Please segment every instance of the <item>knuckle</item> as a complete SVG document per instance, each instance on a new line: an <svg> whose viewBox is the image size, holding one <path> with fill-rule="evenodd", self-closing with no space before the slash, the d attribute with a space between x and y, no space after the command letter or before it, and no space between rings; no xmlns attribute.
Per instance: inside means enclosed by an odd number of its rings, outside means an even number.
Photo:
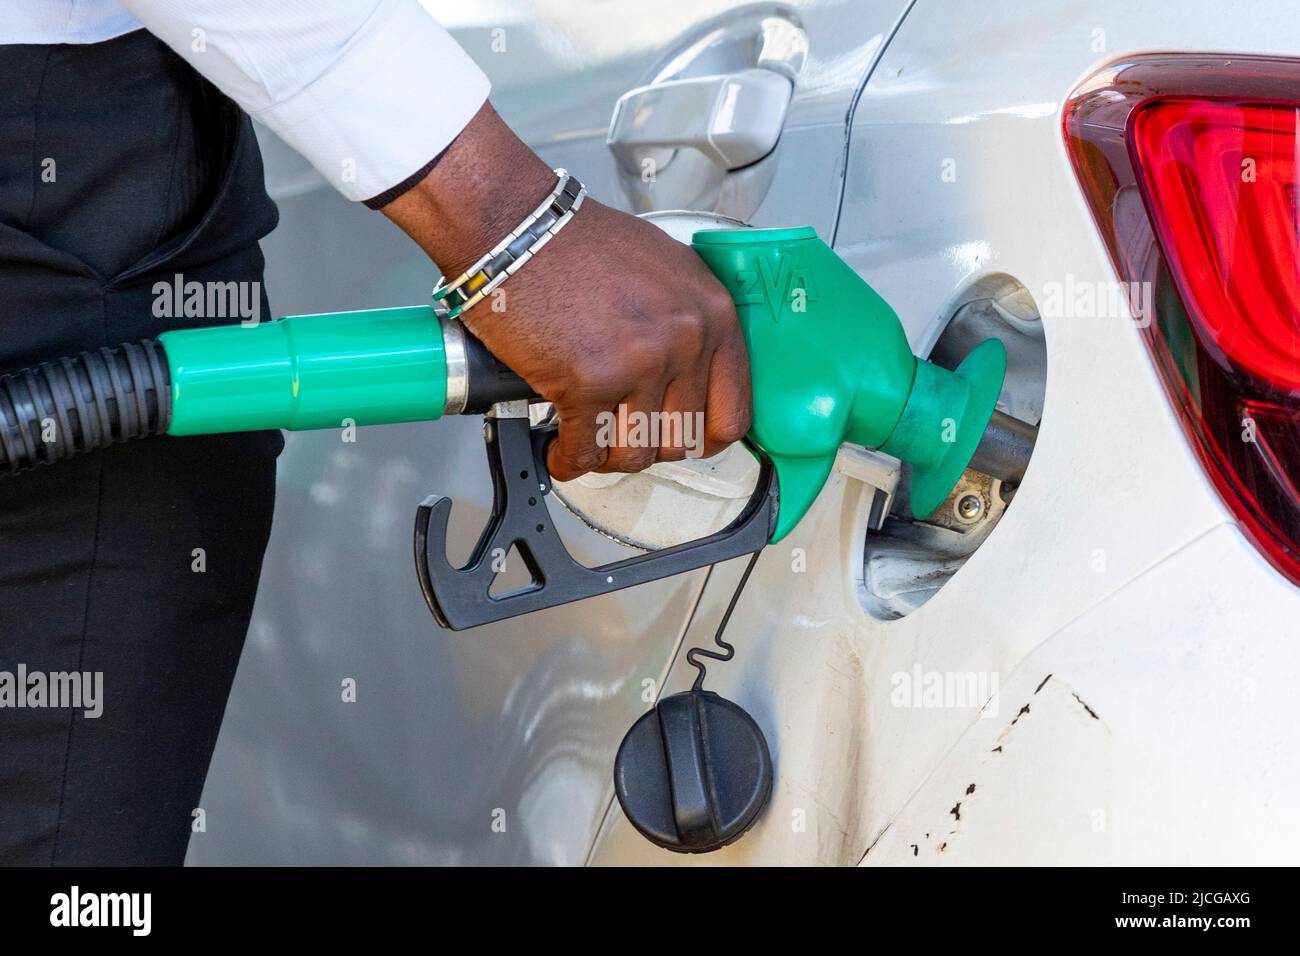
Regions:
<svg viewBox="0 0 1300 956"><path fill-rule="evenodd" d="M553 481L570 481L577 477L581 474L567 458L557 453L552 455L548 462L548 470Z"/></svg>
<svg viewBox="0 0 1300 956"><path fill-rule="evenodd" d="M618 378L617 371L605 362L598 361L594 362L584 362L575 366L571 373L571 391L586 398L604 397L618 390L617 383Z"/></svg>
<svg viewBox="0 0 1300 956"><path fill-rule="evenodd" d="M594 436L583 435L577 442L572 434L565 436L563 432L565 426L562 422L560 438L550 445L551 451L547 461L552 470L552 477L558 480L570 480L599 467L605 460L606 450L598 445Z"/></svg>
<svg viewBox="0 0 1300 956"><path fill-rule="evenodd" d="M694 354L701 352L710 338L711 324L707 313L701 310L690 309L680 311L675 314L672 329L673 341L677 348L682 349Z"/></svg>
<svg viewBox="0 0 1300 956"><path fill-rule="evenodd" d="M655 458L654 449L638 449L622 449L618 452L611 454L604 464L604 469L612 472L631 473L640 472L653 463Z"/></svg>
<svg viewBox="0 0 1300 956"><path fill-rule="evenodd" d="M735 320L735 308L733 300L727 289L719 284L705 296L704 301L709 315L716 319L724 319Z"/></svg>
<svg viewBox="0 0 1300 956"><path fill-rule="evenodd" d="M743 439L750 429L752 416L749 408L745 407L714 418L709 424L708 430L712 437L723 443L731 443Z"/></svg>
<svg viewBox="0 0 1300 956"><path fill-rule="evenodd" d="M581 472L591 471L601 466L606 461L606 452L598 446L593 444L585 445L571 453L569 457L570 464Z"/></svg>
<svg viewBox="0 0 1300 956"><path fill-rule="evenodd" d="M645 336L631 339L628 343L625 352L625 356L630 377L638 379L655 374L663 365L663 351L661 345L653 338Z"/></svg>
<svg viewBox="0 0 1300 956"><path fill-rule="evenodd" d="M584 474L598 470L604 462L591 456L580 455L578 456L562 456L554 463L556 467L550 469L552 481L571 481L580 477Z"/></svg>

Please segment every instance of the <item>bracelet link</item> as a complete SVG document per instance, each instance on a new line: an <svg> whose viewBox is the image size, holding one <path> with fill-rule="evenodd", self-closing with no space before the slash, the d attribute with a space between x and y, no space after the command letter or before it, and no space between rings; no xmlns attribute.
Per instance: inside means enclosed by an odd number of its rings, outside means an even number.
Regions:
<svg viewBox="0 0 1300 956"><path fill-rule="evenodd" d="M451 319L459 316L492 292L541 250L573 217L580 208L586 196L586 187L563 168L556 168L557 184L543 202L509 234L453 282L441 278L432 295L434 311L441 318Z"/></svg>

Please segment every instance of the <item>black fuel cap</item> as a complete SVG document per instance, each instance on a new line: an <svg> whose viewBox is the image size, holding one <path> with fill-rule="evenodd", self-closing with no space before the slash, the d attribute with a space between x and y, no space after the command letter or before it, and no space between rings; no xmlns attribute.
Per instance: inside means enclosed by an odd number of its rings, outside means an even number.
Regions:
<svg viewBox="0 0 1300 956"><path fill-rule="evenodd" d="M716 850L736 840L750 828L770 798L772 783L771 759L764 736L754 719L738 705L709 691L693 690L670 696L636 721L626 734L617 753L614 774L616 795L626 817L641 834L660 847L677 852L701 853Z"/></svg>

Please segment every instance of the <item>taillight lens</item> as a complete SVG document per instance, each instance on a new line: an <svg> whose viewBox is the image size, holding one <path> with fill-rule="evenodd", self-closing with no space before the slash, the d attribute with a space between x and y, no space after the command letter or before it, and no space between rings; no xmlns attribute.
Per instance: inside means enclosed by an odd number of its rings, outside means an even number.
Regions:
<svg viewBox="0 0 1300 956"><path fill-rule="evenodd" d="M1300 387L1300 366L1296 352L1296 309L1300 299L1300 271L1297 267L1297 107L1158 98L1140 104L1132 114L1130 144L1143 194L1166 260L1190 316L1234 368L1291 391Z"/></svg>
<svg viewBox="0 0 1300 956"><path fill-rule="evenodd" d="M1210 478L1251 539L1281 572L1300 585L1300 174L1300 63L1270 57L1141 56L1110 68L1073 95L1065 111L1065 133L1075 169L1122 281L1146 284L1155 315L1143 317L1142 330L1175 409Z"/></svg>

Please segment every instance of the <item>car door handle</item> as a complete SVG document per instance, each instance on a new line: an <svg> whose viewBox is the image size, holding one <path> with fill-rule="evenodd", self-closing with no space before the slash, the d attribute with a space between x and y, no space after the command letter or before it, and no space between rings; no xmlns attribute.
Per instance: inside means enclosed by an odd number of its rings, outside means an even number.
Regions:
<svg viewBox="0 0 1300 956"><path fill-rule="evenodd" d="M670 162L678 148L690 147L700 151L728 171L759 161L774 149L783 127L793 88L789 78L773 70L754 68L733 73L684 78L646 85L625 93L615 105L606 143L626 172L640 175L645 159L652 159L660 170Z"/></svg>

